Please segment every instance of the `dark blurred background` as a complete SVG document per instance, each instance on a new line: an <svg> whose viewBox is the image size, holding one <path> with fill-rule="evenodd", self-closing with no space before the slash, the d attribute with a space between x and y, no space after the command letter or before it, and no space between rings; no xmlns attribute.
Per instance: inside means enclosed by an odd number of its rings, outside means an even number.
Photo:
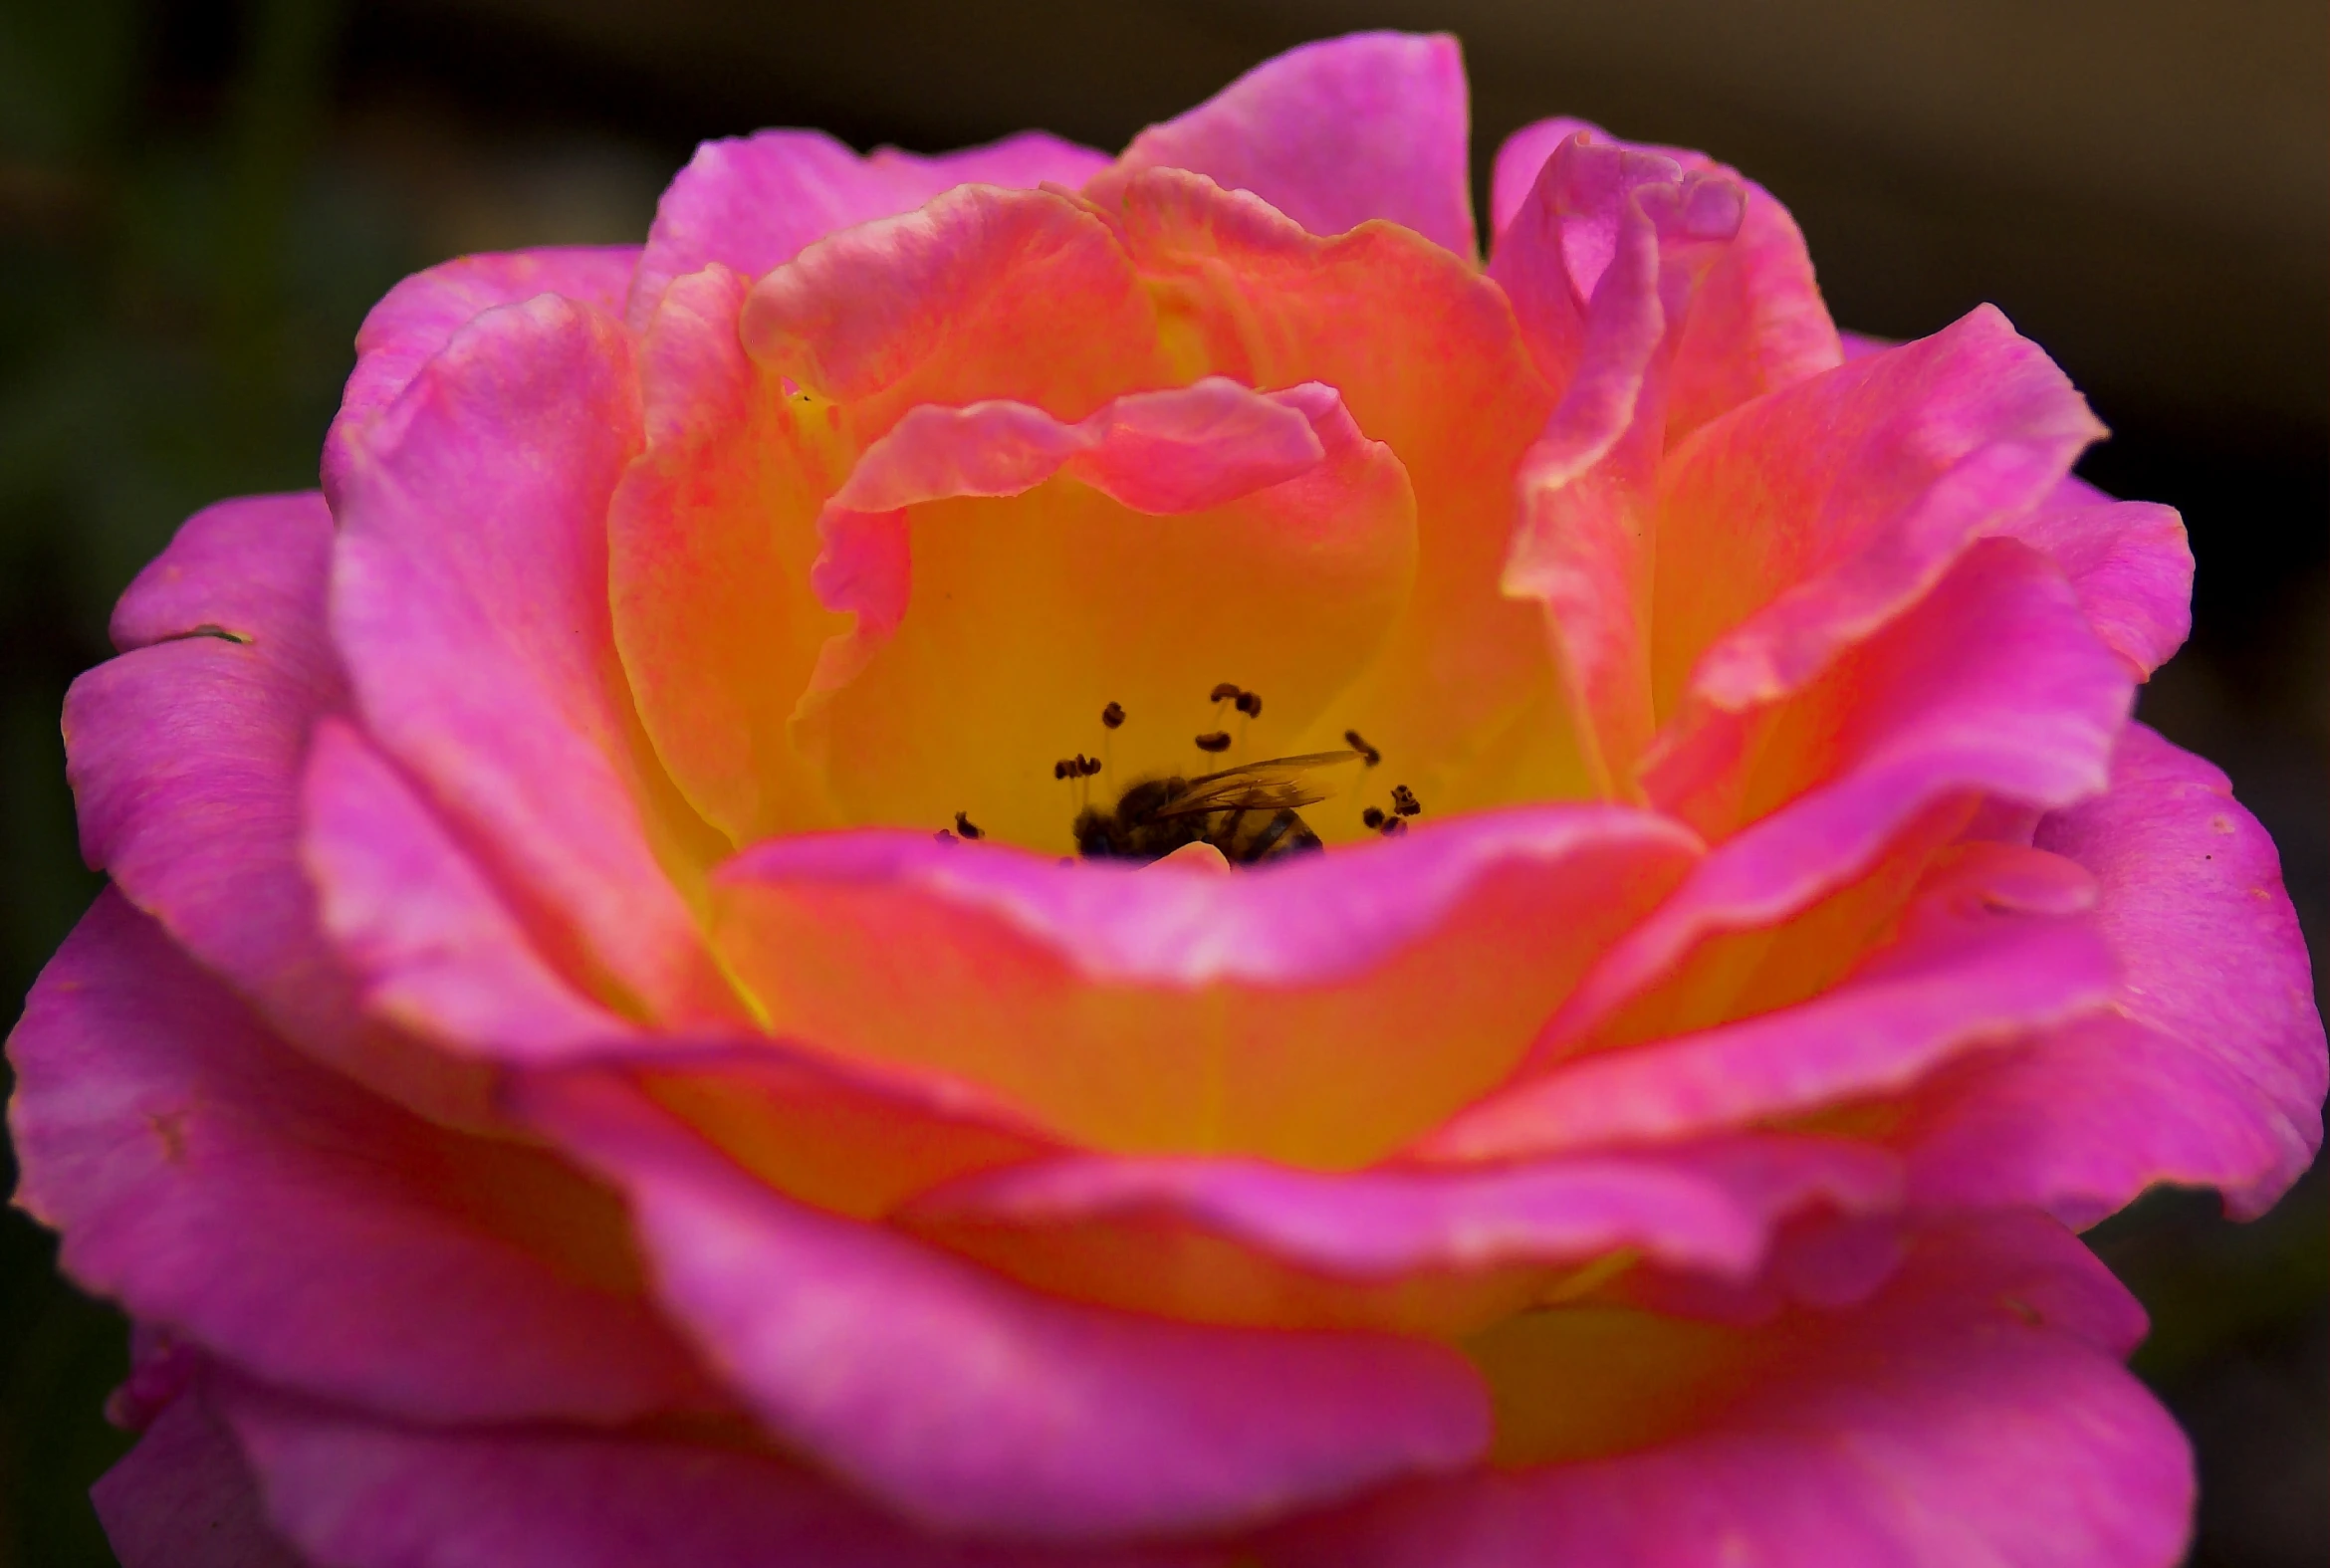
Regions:
<svg viewBox="0 0 2330 1568"><path fill-rule="evenodd" d="M2082 469L2107 490L2182 507L2201 562L2193 643L2144 695L2146 718L2221 764L2274 834L2317 955L2330 891L2325 537L2330 407L2330 8L2305 0L1463 0L1403 5L1350 0L0 0L0 994L17 1000L98 885L78 861L56 718L68 681L105 656L110 602L189 511L222 495L308 487L363 310L402 274L463 251L642 237L661 184L701 137L791 123L931 151L1039 124L1110 149L1284 46L1361 26L1448 28L1466 40L1475 91L1476 170L1514 126L1551 112L1582 113L1627 136L1704 146L1769 185L1799 216L1838 321L1875 335L1917 336L1989 300L2056 354L2117 434ZM2330 1217L2321 1167L2269 1218L2232 1228L2203 1196L2160 1194L2094 1237L2155 1314L2138 1366L2194 1434L2205 1483L2197 1564L2318 1568L2330 1554ZM51 1239L14 1213L0 1223L0 1568L111 1563L84 1491L124 1444L98 1413L124 1360L121 1323L56 1281Z"/></svg>

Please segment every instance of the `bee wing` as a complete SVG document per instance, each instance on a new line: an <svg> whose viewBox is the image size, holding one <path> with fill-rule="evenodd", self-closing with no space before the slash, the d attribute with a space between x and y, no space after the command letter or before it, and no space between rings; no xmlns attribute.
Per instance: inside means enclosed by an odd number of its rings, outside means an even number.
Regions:
<svg viewBox="0 0 2330 1568"><path fill-rule="evenodd" d="M1195 779L1168 804L1154 813L1158 818L1198 815L1227 810L1257 810L1300 807L1325 798L1328 791L1301 777L1314 770L1360 759L1354 751L1336 751L1263 760Z"/></svg>

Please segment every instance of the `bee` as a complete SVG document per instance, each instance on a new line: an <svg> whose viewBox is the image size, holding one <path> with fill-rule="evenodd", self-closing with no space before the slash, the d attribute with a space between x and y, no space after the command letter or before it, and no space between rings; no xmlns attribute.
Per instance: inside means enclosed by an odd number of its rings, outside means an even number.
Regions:
<svg viewBox="0 0 2330 1568"><path fill-rule="evenodd" d="M1173 777L1145 781L1128 786L1111 811L1089 805L1076 816L1072 830L1079 851L1085 858L1118 858L1149 862L1195 842L1211 843L1233 864L1250 865L1323 847L1320 839L1298 815L1298 808L1325 798L1328 791L1316 787L1302 776L1324 768L1361 760L1356 751L1333 751L1264 760L1192 779Z"/></svg>

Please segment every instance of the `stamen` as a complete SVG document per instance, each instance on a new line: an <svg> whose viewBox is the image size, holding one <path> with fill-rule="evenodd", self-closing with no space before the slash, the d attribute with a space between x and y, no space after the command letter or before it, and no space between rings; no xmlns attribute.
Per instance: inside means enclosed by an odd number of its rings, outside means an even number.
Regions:
<svg viewBox="0 0 2330 1568"><path fill-rule="evenodd" d="M1364 740L1356 730L1346 730L1342 736L1350 749L1360 754L1365 767L1372 768L1380 764L1382 758L1380 752Z"/></svg>
<svg viewBox="0 0 2330 1568"><path fill-rule="evenodd" d="M954 815L955 830L963 839L975 841L985 837L984 831L971 822L965 811L959 810Z"/></svg>
<svg viewBox="0 0 2330 1568"><path fill-rule="evenodd" d="M1210 693L1209 701L1216 703L1239 700L1243 695L1242 689L1234 683L1224 682L1217 684Z"/></svg>
<svg viewBox="0 0 2330 1568"><path fill-rule="evenodd" d="M1105 728L1112 731L1123 726L1126 717L1125 711L1119 703L1110 700L1101 711L1100 720Z"/></svg>
<svg viewBox="0 0 2330 1568"><path fill-rule="evenodd" d="M1404 834L1407 830L1407 824L1405 820L1396 816L1386 820L1381 830L1383 836L1388 838Z"/></svg>
<svg viewBox="0 0 2330 1568"><path fill-rule="evenodd" d="M1364 826L1371 830L1380 829L1386 820L1385 814L1379 807L1369 806L1363 810L1361 817Z"/></svg>
<svg viewBox="0 0 2330 1568"><path fill-rule="evenodd" d="M1232 743L1232 738L1227 732L1217 731L1200 735L1194 738L1194 743L1200 750L1210 753L1220 753L1227 750Z"/></svg>
<svg viewBox="0 0 2330 1568"><path fill-rule="evenodd" d="M956 836L952 831L945 829L940 829L933 835L936 842L943 844L952 844L956 842Z"/></svg>
<svg viewBox="0 0 2330 1568"><path fill-rule="evenodd" d="M1262 698L1257 694L1250 691L1239 692L1235 699L1235 708L1249 719L1258 718L1262 710Z"/></svg>
<svg viewBox="0 0 2330 1568"><path fill-rule="evenodd" d="M1422 809L1416 797L1405 784L1394 785L1392 793L1394 811L1400 817L1409 817L1419 815Z"/></svg>

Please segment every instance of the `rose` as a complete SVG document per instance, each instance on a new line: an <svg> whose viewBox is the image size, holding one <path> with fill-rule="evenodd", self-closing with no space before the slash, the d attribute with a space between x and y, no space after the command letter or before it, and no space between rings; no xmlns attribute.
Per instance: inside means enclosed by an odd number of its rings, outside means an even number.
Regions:
<svg viewBox="0 0 2330 1568"><path fill-rule="evenodd" d="M1994 311L1916 343L1846 347L1786 213L1767 193L1697 154L1629 147L1568 121L1531 127L1498 162L1490 265L1474 263L1455 47L1381 34L1316 45L1267 65L1111 161L1040 135L944 158L859 157L797 132L706 145L666 194L645 248L470 257L407 280L374 310L325 459L326 493L227 502L194 518L122 598L122 652L72 694L68 752L91 861L114 881L37 986L12 1043L23 1204L63 1232L65 1267L141 1325L116 1417L144 1431L98 1503L123 1561L345 1564L2169 1562L2190 1499L2189 1458L2170 1422L2119 1366L2142 1316L2066 1229L2160 1181L2212 1184L2262 1210L2305 1167L2324 1089L2321 1025L2270 844L2208 766L2127 721L2133 685L2182 640L2191 560L2166 509L2106 500L2065 476L2097 428L2076 393ZM1211 839L1150 867L1076 860L1074 822L1143 777L1339 751L1339 761L1235 776L1248 814L1154 816L1117 846Z"/></svg>

